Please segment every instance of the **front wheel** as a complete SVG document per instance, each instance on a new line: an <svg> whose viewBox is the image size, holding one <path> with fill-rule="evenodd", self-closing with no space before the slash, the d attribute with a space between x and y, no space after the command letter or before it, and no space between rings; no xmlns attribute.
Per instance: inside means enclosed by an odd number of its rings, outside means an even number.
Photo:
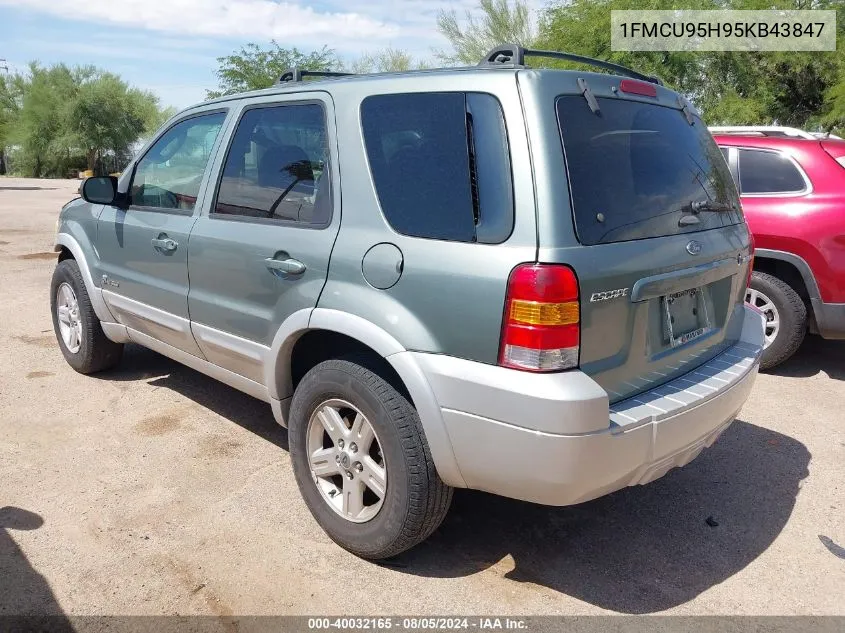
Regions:
<svg viewBox="0 0 845 633"><path fill-rule="evenodd" d="M423 541L440 525L448 510L453 490L441 481L435 469L417 412L405 396L386 380L366 367L365 359L326 360L312 368L297 386L292 402L289 423L289 441L295 476L301 493L312 515L331 538L342 547L364 559L381 559L396 555Z"/></svg>
<svg viewBox="0 0 845 633"><path fill-rule="evenodd" d="M58 263L54 272L51 283L51 310L55 334L62 353L70 366L78 372L88 374L103 370L114 366L122 356L123 346L108 339L105 335L91 303L77 262L71 258Z"/></svg>
<svg viewBox="0 0 845 633"><path fill-rule="evenodd" d="M754 271L746 295L746 302L760 309L766 318L764 351L761 360L761 369L770 369L787 360L798 350L805 336L807 327L807 316L806 307L803 301L793 288L779 278L769 274Z"/></svg>

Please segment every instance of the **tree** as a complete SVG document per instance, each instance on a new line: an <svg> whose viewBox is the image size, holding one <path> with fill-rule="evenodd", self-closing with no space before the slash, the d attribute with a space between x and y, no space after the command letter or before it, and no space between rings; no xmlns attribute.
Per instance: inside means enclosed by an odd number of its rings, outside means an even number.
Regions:
<svg viewBox="0 0 845 633"><path fill-rule="evenodd" d="M660 76L666 83L690 96L701 94L707 81L701 66L703 54L692 52L632 52L611 50L611 10L658 9L674 9L673 0L570 0L549 6L540 16L539 25L538 48L565 51L605 60L632 67L643 73ZM535 65L561 67L578 67L578 65L565 62L551 61L541 58L530 62ZM695 9L713 8L713 0L694 0L685 4L684 8Z"/></svg>
<svg viewBox="0 0 845 633"><path fill-rule="evenodd" d="M134 142L159 117L158 99L151 93L131 88L116 75L109 73L98 73L78 85L76 97L69 108L67 125L68 143L85 151L88 170L96 170L106 150L120 152Z"/></svg>
<svg viewBox="0 0 845 633"><path fill-rule="evenodd" d="M72 70L64 64L58 64L46 69L33 62L29 66L29 82L24 92L20 114L12 140L21 146L21 163L24 171L35 177L55 175L69 159L66 132L69 115L68 110L76 97L78 80L88 71L82 69Z"/></svg>
<svg viewBox="0 0 845 633"><path fill-rule="evenodd" d="M670 86L688 95L698 107L709 124L777 124L828 130L845 126L845 52L841 46L836 52L634 52L612 51L610 44L610 12L615 9L677 9L675 0L565 0L549 7L541 14L538 47L567 51L626 65L648 74L658 75ZM845 7L840 0L689 0L684 9L778 9L836 8L839 41L845 33ZM539 65L564 66L568 64L536 60Z"/></svg>
<svg viewBox="0 0 845 633"><path fill-rule="evenodd" d="M115 158L125 156L129 148L144 132L157 127L169 111L160 109L158 99L151 93L131 88L117 76L91 66L69 67L61 63L46 68L34 62L29 65L28 72L2 78L0 82L0 149L15 147L15 172L37 177L65 177L72 168L88 168L98 171L106 154Z"/></svg>
<svg viewBox="0 0 845 633"><path fill-rule="evenodd" d="M344 67L348 72L357 73L390 72L400 72L431 67L425 60L416 60L404 50L389 47L372 54L366 54Z"/></svg>
<svg viewBox="0 0 845 633"><path fill-rule="evenodd" d="M24 76L18 73L10 75L0 75L0 175L6 174L8 167L6 159L7 147L12 144L12 139L19 120L24 94L27 84Z"/></svg>
<svg viewBox="0 0 845 633"><path fill-rule="evenodd" d="M512 6L508 0L480 0L478 7L482 15L477 19L470 10L466 12L464 26L460 24L457 13L453 10L439 12L437 19L438 30L451 44L453 52L438 52L437 57L446 64L477 64L487 52L497 45L505 43L519 44L526 47L532 45L536 37L529 8L524 0L515 0Z"/></svg>
<svg viewBox="0 0 845 633"><path fill-rule="evenodd" d="M294 67L328 71L340 68L340 63L333 50L325 46L319 50L305 53L296 48L284 49L274 39L269 49L263 49L254 43L250 43L233 54L217 58L218 66L217 75L220 89L207 91L207 97L211 98L270 87L277 82L284 71Z"/></svg>

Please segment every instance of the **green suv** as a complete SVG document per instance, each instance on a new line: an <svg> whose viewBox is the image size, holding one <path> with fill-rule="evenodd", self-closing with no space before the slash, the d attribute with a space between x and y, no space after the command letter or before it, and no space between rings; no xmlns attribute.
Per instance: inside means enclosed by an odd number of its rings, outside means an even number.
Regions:
<svg viewBox="0 0 845 633"><path fill-rule="evenodd" d="M269 403L277 421L288 428L291 458L301 494L317 521L338 544L363 558L387 558L419 543L439 527L456 488L471 488L544 504L573 505L628 486L646 483L691 460L723 432L744 404L754 381L764 340L762 315L744 303L751 253L736 190L721 152L690 103L656 79L601 61L504 45L475 67L355 76L289 70L273 88L211 100L176 114L118 178L91 178L61 212L55 250L60 254L50 290L53 319L61 351L74 370L90 374L116 365L126 342L143 345ZM562 58L601 67L613 74L528 68L526 54Z"/></svg>

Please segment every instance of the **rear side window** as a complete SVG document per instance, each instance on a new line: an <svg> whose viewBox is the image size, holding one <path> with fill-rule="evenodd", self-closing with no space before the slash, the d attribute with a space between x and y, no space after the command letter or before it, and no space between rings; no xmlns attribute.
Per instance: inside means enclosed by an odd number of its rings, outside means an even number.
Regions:
<svg viewBox="0 0 845 633"><path fill-rule="evenodd" d="M557 114L563 142L578 240L587 245L666 236L716 228L742 221L736 188L723 155L699 118L691 126L681 111L667 107L615 98L598 98L599 113L592 112L586 100L580 96L561 96L557 100ZM694 213L701 203L707 203L711 210Z"/></svg>
<svg viewBox="0 0 845 633"><path fill-rule="evenodd" d="M739 167L740 187L743 194L771 194L798 193L806 190L806 183L794 163L786 156L780 152L745 149L739 149Z"/></svg>
<svg viewBox="0 0 845 633"><path fill-rule="evenodd" d="M251 108L246 111L239 122L226 158L213 213L219 216L236 216L323 226L329 224L331 213L331 189L328 165L328 150L325 118L322 106L314 103Z"/></svg>
<svg viewBox="0 0 845 633"><path fill-rule="evenodd" d="M476 93L414 93L367 97L361 105L361 118L367 154L380 205L387 220L396 232L411 236L454 241L498 243L508 238L513 226L513 199L511 170L504 119L499 102L491 95Z"/></svg>

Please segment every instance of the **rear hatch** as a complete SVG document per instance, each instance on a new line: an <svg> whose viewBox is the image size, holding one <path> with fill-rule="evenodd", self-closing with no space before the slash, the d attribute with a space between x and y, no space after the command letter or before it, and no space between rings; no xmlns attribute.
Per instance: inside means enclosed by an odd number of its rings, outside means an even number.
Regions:
<svg viewBox="0 0 845 633"><path fill-rule="evenodd" d="M608 391L612 402L633 396L690 371L735 343L740 334L745 282L750 263L749 238L729 168L703 122L687 104L666 88L591 73L589 83L575 84L579 92L572 94L564 81L552 98L545 89L546 108L553 108L560 143L547 151L562 152L568 196L560 195L551 210L539 209L540 262L569 264L577 273L580 291L580 368Z"/></svg>

